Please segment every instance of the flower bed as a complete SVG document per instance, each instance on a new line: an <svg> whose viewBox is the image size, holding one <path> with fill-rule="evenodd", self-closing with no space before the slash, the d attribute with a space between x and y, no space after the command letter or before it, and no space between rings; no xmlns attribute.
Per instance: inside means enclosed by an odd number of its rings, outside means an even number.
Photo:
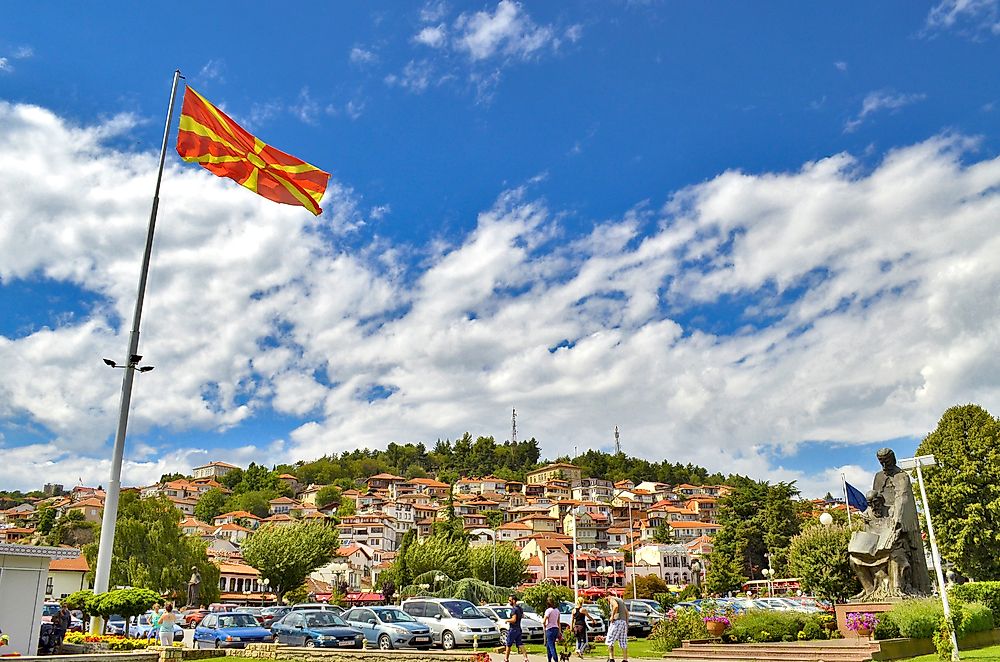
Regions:
<svg viewBox="0 0 1000 662"><path fill-rule="evenodd" d="M160 646L159 642L155 639L135 638L113 635L94 635L76 632L69 632L64 638L64 643L73 644L83 644L85 652L112 651L128 651L145 649L151 646ZM175 642L174 647L183 645Z"/></svg>

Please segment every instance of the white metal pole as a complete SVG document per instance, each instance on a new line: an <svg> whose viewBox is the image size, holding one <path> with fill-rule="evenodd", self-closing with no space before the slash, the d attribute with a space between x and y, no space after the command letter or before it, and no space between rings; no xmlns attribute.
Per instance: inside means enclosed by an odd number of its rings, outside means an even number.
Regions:
<svg viewBox="0 0 1000 662"><path fill-rule="evenodd" d="M572 508L573 536L572 540L573 544L572 556L573 572L574 605L579 597L578 575L577 564L577 516L575 508Z"/></svg>
<svg viewBox="0 0 1000 662"><path fill-rule="evenodd" d="M918 483L920 490L931 549L932 558L946 622L951 625L951 618L950 607L939 554L928 502L922 475L920 458L915 458ZM956 633L954 627L949 627L950 637L952 648L951 661L959 662L959 651Z"/></svg>
<svg viewBox="0 0 1000 662"><path fill-rule="evenodd" d="M176 92L181 75L177 69L174 74L163 137L151 212L149 221L130 338L125 364L118 423L114 446L110 479L107 487L95 573L94 594L100 594L108 590L117 516L124 448L133 381L137 361L133 357L137 356L140 331L140 323L151 255L159 198L159 194ZM101 633L103 629L103 619L95 616L91 621L91 633Z"/></svg>
<svg viewBox="0 0 1000 662"><path fill-rule="evenodd" d="M637 585L635 571L635 564L636 560L635 555L636 552L634 544L634 533L631 504L631 498L628 503L629 534L631 551L633 562L633 598L637 600Z"/></svg>
<svg viewBox="0 0 1000 662"><path fill-rule="evenodd" d="M845 497L845 505L847 513L847 517L849 528L851 525L851 517L850 506L847 488L846 477L844 473L842 473L842 485Z"/></svg>
<svg viewBox="0 0 1000 662"><path fill-rule="evenodd" d="M497 534L497 530L495 528L493 531L493 585L497 587L497 571L496 560L497 542L496 538Z"/></svg>

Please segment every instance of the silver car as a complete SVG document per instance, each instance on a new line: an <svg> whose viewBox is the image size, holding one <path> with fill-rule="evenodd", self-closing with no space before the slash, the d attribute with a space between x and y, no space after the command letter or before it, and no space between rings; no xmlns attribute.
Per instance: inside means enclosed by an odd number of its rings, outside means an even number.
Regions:
<svg viewBox="0 0 1000 662"><path fill-rule="evenodd" d="M497 624L499 629L502 642L506 641L506 634L510 625L507 621L511 616L512 608L508 605L489 605L477 607L481 612ZM524 641L544 641L544 627L541 621L536 619L525 610L521 625Z"/></svg>
<svg viewBox="0 0 1000 662"><path fill-rule="evenodd" d="M432 598L413 598L403 602L402 609L417 621L428 626L435 642L440 642L444 650L450 650L458 646L471 646L476 640L479 646L487 647L497 645L500 639L499 630L495 623L478 610L475 605L465 600Z"/></svg>
<svg viewBox="0 0 1000 662"><path fill-rule="evenodd" d="M345 613L342 617L348 624L362 631L367 641L382 650L389 650L395 648L417 648L423 650L430 649L432 642L430 627L418 622L399 607L393 606L379 606L367 608L354 608Z"/></svg>

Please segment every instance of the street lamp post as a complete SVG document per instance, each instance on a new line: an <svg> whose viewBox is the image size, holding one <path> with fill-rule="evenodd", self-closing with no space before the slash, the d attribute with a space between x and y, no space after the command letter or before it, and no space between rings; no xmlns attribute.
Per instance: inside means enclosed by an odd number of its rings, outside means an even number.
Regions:
<svg viewBox="0 0 1000 662"><path fill-rule="evenodd" d="M936 458L932 455L924 455L897 461L898 466L903 469L915 469L921 496L934 568L946 622L951 623L951 612L942 567L931 516L929 504L926 493L921 468L923 466L936 466ZM951 660L958 662L959 658L958 642L954 628L949 628L950 639L952 645Z"/></svg>
<svg viewBox="0 0 1000 662"><path fill-rule="evenodd" d="M628 520L629 524L628 528L629 538L629 548L630 548L633 560L633 599L637 599L637 584L635 581L635 560L634 531L631 506L632 500L630 497L627 502ZM621 496L626 490L622 489L615 494L614 498Z"/></svg>
<svg viewBox="0 0 1000 662"><path fill-rule="evenodd" d="M270 583L268 578L264 578L261 583L262 584L261 599L261 604L263 607L265 600L265 595Z"/></svg>
<svg viewBox="0 0 1000 662"><path fill-rule="evenodd" d="M577 519L578 515L585 511L582 506L578 506L571 509L573 528L572 544L573 546L572 555L574 595L574 603L579 597L579 586L580 582L577 565Z"/></svg>
<svg viewBox="0 0 1000 662"><path fill-rule="evenodd" d="M493 536L493 585L497 587L497 559L496 555L497 549L497 530L495 527L492 532Z"/></svg>

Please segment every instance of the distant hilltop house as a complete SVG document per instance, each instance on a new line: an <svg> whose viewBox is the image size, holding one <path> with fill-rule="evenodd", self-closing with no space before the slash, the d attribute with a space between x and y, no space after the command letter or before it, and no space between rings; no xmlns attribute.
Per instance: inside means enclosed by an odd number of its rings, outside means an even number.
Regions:
<svg viewBox="0 0 1000 662"><path fill-rule="evenodd" d="M545 484L551 481L560 479L565 480L572 484L580 481L582 477L582 471L580 467L569 463L552 463L541 468L527 473L525 481L529 484Z"/></svg>
<svg viewBox="0 0 1000 662"><path fill-rule="evenodd" d="M240 468L224 462L216 461L199 467L195 467L192 471L192 475L194 479L203 478L220 478L235 469Z"/></svg>

